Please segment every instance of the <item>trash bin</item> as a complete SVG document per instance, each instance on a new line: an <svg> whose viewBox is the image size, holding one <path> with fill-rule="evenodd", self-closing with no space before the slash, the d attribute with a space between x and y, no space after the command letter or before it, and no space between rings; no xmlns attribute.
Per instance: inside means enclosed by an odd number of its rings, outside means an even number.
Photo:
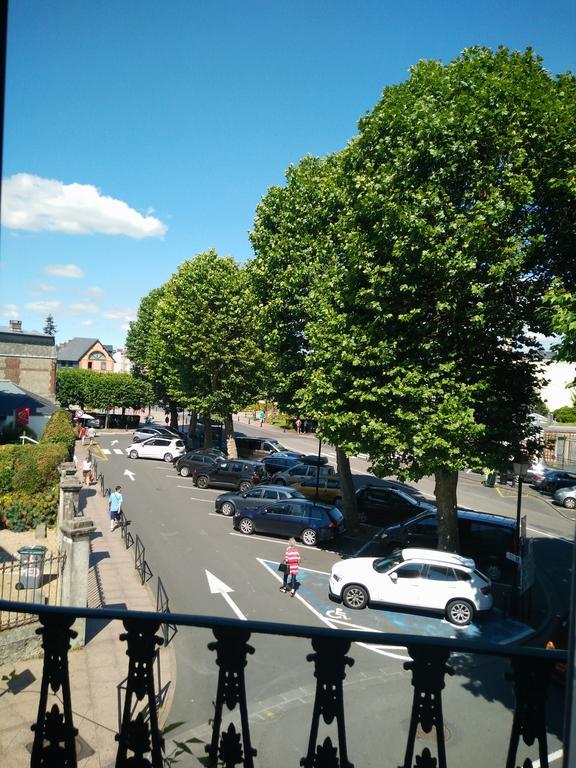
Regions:
<svg viewBox="0 0 576 768"><path fill-rule="evenodd" d="M20 567L18 588L23 589L37 589L41 587L43 579L45 557L47 549L45 546L38 545L36 546L27 546L21 547L18 551L20 558Z"/></svg>

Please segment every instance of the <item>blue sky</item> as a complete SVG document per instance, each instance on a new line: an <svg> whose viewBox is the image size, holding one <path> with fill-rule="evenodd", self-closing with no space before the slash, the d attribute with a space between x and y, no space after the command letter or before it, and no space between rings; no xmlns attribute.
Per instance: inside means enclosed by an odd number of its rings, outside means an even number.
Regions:
<svg viewBox="0 0 576 768"><path fill-rule="evenodd" d="M182 261L211 247L242 262L252 255L248 235L258 203L271 185L282 183L286 168L308 154L323 155L342 148L356 132L357 119L376 104L384 87L406 79L410 65L425 57L449 61L470 45L533 47L552 73L574 70L575 6L573 0L543 2L416 0L399 4L380 0L242 0L101 0L11 0L9 23L0 272L0 325L21 318L25 329L41 329L49 312L55 317L58 343L75 336L89 336L120 347L142 296L166 281Z"/></svg>

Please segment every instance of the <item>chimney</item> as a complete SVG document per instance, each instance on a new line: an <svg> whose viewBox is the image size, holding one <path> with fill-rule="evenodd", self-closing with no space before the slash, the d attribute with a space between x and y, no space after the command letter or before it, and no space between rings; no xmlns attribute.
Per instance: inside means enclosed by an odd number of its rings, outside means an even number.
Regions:
<svg viewBox="0 0 576 768"><path fill-rule="evenodd" d="M10 329L12 332L21 333L22 331L22 321L18 320L11 320L9 321L10 325Z"/></svg>

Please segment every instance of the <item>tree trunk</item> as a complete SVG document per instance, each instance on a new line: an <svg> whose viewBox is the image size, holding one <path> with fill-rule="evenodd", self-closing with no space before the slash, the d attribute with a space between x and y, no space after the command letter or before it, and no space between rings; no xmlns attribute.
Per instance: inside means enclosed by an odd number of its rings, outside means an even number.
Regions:
<svg viewBox="0 0 576 768"><path fill-rule="evenodd" d="M212 433L211 422L212 424L211 414L201 416L204 428L203 447L208 448L212 447Z"/></svg>
<svg viewBox="0 0 576 768"><path fill-rule="evenodd" d="M170 400L169 402L170 418L170 426L175 429L178 429L178 410L177 405L174 401Z"/></svg>
<svg viewBox="0 0 576 768"><path fill-rule="evenodd" d="M198 416L197 412L190 412L190 421L188 429L188 436L190 439L194 439L196 433L196 429L198 420Z"/></svg>
<svg viewBox="0 0 576 768"><path fill-rule="evenodd" d="M349 529L357 528L359 524L357 505L357 501L354 488L349 458L342 449L336 447L337 463L337 469L340 481L342 497L342 510Z"/></svg>
<svg viewBox="0 0 576 768"><path fill-rule="evenodd" d="M435 492L437 507L438 529L438 550L459 553L459 536L457 518L457 496L456 492L458 479L458 472L437 470L435 474Z"/></svg>
<svg viewBox="0 0 576 768"><path fill-rule="evenodd" d="M234 437L233 416L234 414L230 413L226 415L225 422L225 426L226 444L227 454L230 459L238 458L237 448Z"/></svg>

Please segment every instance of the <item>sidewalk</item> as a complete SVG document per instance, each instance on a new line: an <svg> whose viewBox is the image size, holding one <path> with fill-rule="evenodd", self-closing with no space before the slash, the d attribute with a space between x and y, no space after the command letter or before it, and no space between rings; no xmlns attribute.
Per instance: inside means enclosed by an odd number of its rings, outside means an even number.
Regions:
<svg viewBox="0 0 576 768"><path fill-rule="evenodd" d="M118 640L124 629L120 621L109 622L87 621L85 648L70 652L69 662L74 724L83 740L77 740L78 759L84 768L105 768L114 764L117 745L114 737L118 730L119 686L127 677L128 663L125 643ZM87 606L150 611L156 611L155 600L149 588L142 586L134 568L133 549L126 550L119 529L110 532L107 501L94 486L81 489L80 500L85 516L93 520L97 532L92 535ZM0 667L0 765L4 768L19 768L30 763L28 747L34 739L30 727L36 720L42 674L42 659L34 659ZM172 700L175 681L175 657L173 646L160 649L160 666L162 673L162 688L168 686L164 706L160 713L161 724L165 721ZM24 675L9 686L1 678L14 672ZM80 468L86 450L78 442L76 452ZM49 696L49 706L55 702L62 708L58 697Z"/></svg>

